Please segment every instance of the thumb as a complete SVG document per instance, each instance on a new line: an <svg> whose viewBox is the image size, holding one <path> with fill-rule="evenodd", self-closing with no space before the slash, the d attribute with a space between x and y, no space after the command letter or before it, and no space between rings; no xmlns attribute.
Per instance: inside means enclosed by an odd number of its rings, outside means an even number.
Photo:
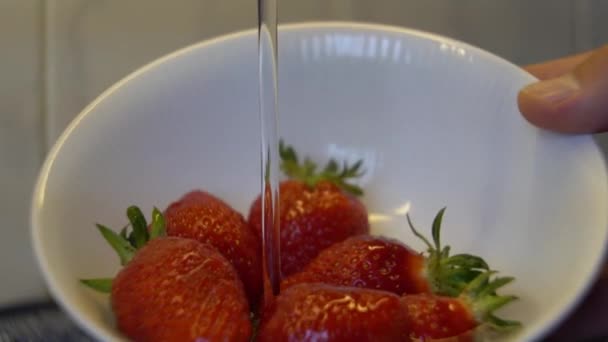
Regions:
<svg viewBox="0 0 608 342"><path fill-rule="evenodd" d="M543 128L565 133L594 133L608 131L608 45L597 50L569 73L558 77L536 82L522 89L518 96L518 105L525 118L533 124Z"/></svg>

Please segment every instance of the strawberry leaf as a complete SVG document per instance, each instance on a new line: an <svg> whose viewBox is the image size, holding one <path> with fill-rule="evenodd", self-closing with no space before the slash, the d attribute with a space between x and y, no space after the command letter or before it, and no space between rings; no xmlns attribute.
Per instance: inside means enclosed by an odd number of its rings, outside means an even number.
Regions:
<svg viewBox="0 0 608 342"><path fill-rule="evenodd" d="M286 146L281 139L279 142L279 155L282 161L280 166L282 171L290 178L300 178L304 176L300 168L299 164L298 157L294 149L290 146Z"/></svg>
<svg viewBox="0 0 608 342"><path fill-rule="evenodd" d="M334 159L330 159L324 170L324 172L329 173L337 173L338 171L338 164Z"/></svg>
<svg viewBox="0 0 608 342"><path fill-rule="evenodd" d="M128 233L129 224L125 225L118 234L106 226L99 224L95 225L103 237L119 256L121 265L124 266L131 260L138 249L142 247L152 238L156 238L166 234L165 229L165 219L161 212L154 206L152 213L152 220L150 232L148 232L147 222L140 209L136 206L132 206L127 209L127 215L132 229L131 233ZM95 279L84 279L80 280L81 283L100 292L109 293L111 290L112 278L97 278Z"/></svg>
<svg viewBox="0 0 608 342"><path fill-rule="evenodd" d="M268 184L270 181L270 177L271 173L270 166L271 162L270 151L270 147L268 147L266 153L267 159L266 157L266 162L264 166L264 179Z"/></svg>
<svg viewBox="0 0 608 342"><path fill-rule="evenodd" d="M94 279L84 279L80 280L81 283L99 292L106 293L111 293L113 279L111 278L96 278Z"/></svg>
<svg viewBox="0 0 608 342"><path fill-rule="evenodd" d="M127 216L130 222L133 229L134 247L138 249L144 246L149 239L149 236L147 228L147 223L145 218L143 214L140 209L136 206L130 206L127 210Z"/></svg>
<svg viewBox="0 0 608 342"><path fill-rule="evenodd" d="M496 294L496 290L514 281L514 277L497 277L492 281L487 284L480 292L479 290L478 296L483 297L491 295Z"/></svg>
<svg viewBox="0 0 608 342"><path fill-rule="evenodd" d="M494 315L495 311L518 299L516 296L506 295L508 296L496 294L496 290L514 280L512 277L498 277L492 280L491 277L497 272L493 271L483 272L467 285L460 296L464 300L470 304L476 318L479 321L486 324L495 329L501 330L513 328L521 325L519 322L500 319Z"/></svg>
<svg viewBox="0 0 608 342"><path fill-rule="evenodd" d="M344 190L347 192L357 196L362 196L364 193L362 189L358 186L342 182L339 182L339 186Z"/></svg>
<svg viewBox="0 0 608 342"><path fill-rule="evenodd" d="M282 138L279 142L279 153L282 160L295 163L296 164L298 164L298 158L297 154L293 148L293 147L284 144Z"/></svg>
<svg viewBox="0 0 608 342"><path fill-rule="evenodd" d="M119 235L120 235L120 237L124 238L122 239L128 240L129 238L127 230L128 229L128 225L126 225L126 226L122 228Z"/></svg>
<svg viewBox="0 0 608 342"><path fill-rule="evenodd" d="M481 257L473 255L467 254L458 254L453 256L445 258L443 262L444 264L453 266L457 266L465 268L489 270L489 266Z"/></svg>
<svg viewBox="0 0 608 342"><path fill-rule="evenodd" d="M152 221L150 235L150 239L152 239L165 235L165 221L164 217L160 211L155 207L154 208L152 214Z"/></svg>
<svg viewBox="0 0 608 342"><path fill-rule="evenodd" d="M444 246L441 252L441 259L448 259L451 248L450 246Z"/></svg>
<svg viewBox="0 0 608 342"><path fill-rule="evenodd" d="M481 271L464 268L443 268L442 272L438 278L440 283L445 287L449 286L457 292L453 293L450 293L450 296L458 296L466 286L478 276L482 273Z"/></svg>
<svg viewBox="0 0 608 342"><path fill-rule="evenodd" d="M486 322L489 326L497 331L505 332L508 331L521 327L522 324L520 322L512 320L506 320L499 318L492 314L489 314L486 318Z"/></svg>
<svg viewBox="0 0 608 342"><path fill-rule="evenodd" d="M126 240L118 234L103 225L97 224L96 226L104 238L117 253L120 259L121 265L124 265L130 261L135 253L135 249L130 242Z"/></svg>
<svg viewBox="0 0 608 342"><path fill-rule="evenodd" d="M436 250L441 250L440 237L440 233L443 216L446 208L444 207L439 211L434 220L432 224L432 235Z"/></svg>
<svg viewBox="0 0 608 342"><path fill-rule="evenodd" d="M280 139L279 148L279 154L281 158L281 169L286 176L290 178L299 180L311 187L322 181L329 181L350 194L357 196L363 195L363 190L358 186L350 181L360 177L364 174L361 170L363 163L362 159L351 165L345 162L340 166L336 160L330 159L321 172L317 172L317 166L314 162L307 158L301 163L296 152L293 147L286 145Z"/></svg>

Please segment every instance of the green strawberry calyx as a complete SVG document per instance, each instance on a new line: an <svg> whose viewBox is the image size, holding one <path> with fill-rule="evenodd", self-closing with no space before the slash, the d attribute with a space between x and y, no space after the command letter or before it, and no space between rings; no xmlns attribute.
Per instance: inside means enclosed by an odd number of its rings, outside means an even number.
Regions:
<svg viewBox="0 0 608 342"><path fill-rule="evenodd" d="M126 265L133 257L138 250L147 244L147 242L157 237L165 235L165 219L161 212L155 207L152 212L152 221L149 230L146 219L142 212L138 207L133 205L129 207L126 212L129 222L119 233L101 224L96 224L97 229L109 245L114 249L118 256L122 266ZM95 278L91 279L80 279L81 283L95 290L103 293L107 293L111 292L112 278Z"/></svg>
<svg viewBox="0 0 608 342"><path fill-rule="evenodd" d="M492 271L487 271L480 274L467 285L459 297L463 302L467 303L475 318L479 323L497 331L501 332L513 329L521 326L521 323L517 321L501 319L495 315L495 311L518 299L516 296L508 295L499 295L495 292L500 288L512 282L514 277L500 277L490 278L498 272Z"/></svg>
<svg viewBox="0 0 608 342"><path fill-rule="evenodd" d="M281 169L286 176L292 179L300 180L312 188L321 181L329 181L350 194L357 196L363 195L363 189L350 181L361 177L364 173L361 169L364 160L359 160L351 166L345 161L341 167L335 159L330 159L324 168L319 172L316 164L307 157L301 163L297 154L293 147L285 144L280 139L279 148L279 153L281 160Z"/></svg>
<svg viewBox="0 0 608 342"><path fill-rule="evenodd" d="M489 271L489 266L481 257L469 254L462 254L450 255L450 246L442 246L440 236L441 226L446 207L444 207L436 215L432 224L432 237L433 243L416 230L409 215L406 215L409 226L413 233L425 243L427 247L426 264L426 276L433 293L446 296L455 297L459 296L468 284L478 276L484 272Z"/></svg>

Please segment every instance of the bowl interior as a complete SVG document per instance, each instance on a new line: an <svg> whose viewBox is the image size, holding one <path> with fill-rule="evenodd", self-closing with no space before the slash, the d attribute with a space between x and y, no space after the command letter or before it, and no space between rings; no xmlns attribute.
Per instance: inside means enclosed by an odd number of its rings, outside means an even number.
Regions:
<svg viewBox="0 0 608 342"><path fill-rule="evenodd" d="M578 302L598 267L606 239L606 181L603 157L589 136L561 136L538 130L523 120L516 107L517 89L534 79L509 63L466 44L418 32L379 26L327 23L287 26L280 31L280 135L302 152L323 163L329 156L351 161L363 158L366 174L361 180L374 232L398 238L420 250L423 246L408 231L404 215L408 210L419 229L429 234L433 217L442 206L447 206L442 239L456 251L480 254L495 268L518 279L505 290L522 298L502 314L523 321L524 328L508 339L524 340L542 335ZM150 213L153 206L161 208L190 189L202 188L219 195L244 214L259 191L260 179L256 32L248 31L190 47L143 68L106 92L70 125L51 153L41 173L33 204L33 231L36 253L53 295L90 332L103 339L117 338L107 299L79 285L78 278L112 276L119 269L118 261L94 228L96 221L116 228L124 225L124 208L135 203Z"/></svg>

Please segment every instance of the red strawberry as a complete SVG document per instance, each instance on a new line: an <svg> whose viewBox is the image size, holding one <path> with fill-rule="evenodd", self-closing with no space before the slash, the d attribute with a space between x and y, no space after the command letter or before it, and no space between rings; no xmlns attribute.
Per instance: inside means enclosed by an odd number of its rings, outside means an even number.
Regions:
<svg viewBox="0 0 608 342"><path fill-rule="evenodd" d="M424 272L425 262L423 257L398 241L385 238L365 235L351 237L324 250L309 264L302 271L286 278L280 286L284 289L296 284L321 282L329 284L383 290L392 292L396 294L426 292L430 290Z"/></svg>
<svg viewBox="0 0 608 342"><path fill-rule="evenodd" d="M179 200L169 205L165 212L167 235L194 239L212 245L232 263L243 281L248 297L252 303L256 303L262 291L261 264L261 247L258 238L241 215L222 200L208 193L201 191L193 191L186 194Z"/></svg>
<svg viewBox="0 0 608 342"><path fill-rule="evenodd" d="M119 255L123 268L114 279L108 278L81 280L84 284L96 290L111 294L111 302L118 328L129 338L136 341L193 341L203 340L248 341L253 330L249 318L249 307L242 284L232 264L213 247L194 240L175 237L165 237L164 216L155 208L153 212L153 219L149 230L145 218L138 207L132 206L127 211L132 230L129 234L126 227L118 234L103 225L96 225L103 237Z"/></svg>
<svg viewBox="0 0 608 342"><path fill-rule="evenodd" d="M446 295L458 295L467 283L483 271L488 270L488 265L479 257L464 254L449 256L449 247L441 248L439 235L444 209L436 215L433 226L434 247L415 229L407 217L413 232L428 244L428 257L416 252L397 240L366 235L355 236L334 245L321 252L303 271L285 279L282 284L283 289L295 284L310 282L321 282L330 284L384 290L397 294L430 292Z"/></svg>
<svg viewBox="0 0 608 342"><path fill-rule="evenodd" d="M494 292L514 279L510 277L496 278L490 282L489 278L495 272L485 272L480 275L467 286L462 294L456 298L439 296L426 293L413 295L406 295L402 297L402 304L407 314L408 328L410 336L424 340L446 338L461 335L478 327L482 324L497 331L506 330L519 326L518 322L500 319L494 315L494 311L515 300L515 296L499 296Z"/></svg>
<svg viewBox="0 0 608 342"><path fill-rule="evenodd" d="M455 336L474 329L478 325L468 307L460 300L448 297L440 297L429 294L417 294L415 295L406 295L402 299L408 314L410 330L419 338L443 338Z"/></svg>
<svg viewBox="0 0 608 342"><path fill-rule="evenodd" d="M477 277L459 298L434 296L430 294L415 295L400 297L390 292L350 287L342 287L316 283L298 284L283 291L265 313L258 336L259 341L313 340L318 341L407 341L415 339L423 340L457 336L461 336L483 324L498 330L504 330L518 326L518 322L504 321L494 316L493 312L516 298L509 296L497 296L494 291L508 282L513 278L498 278L489 282L490 271Z"/></svg>
<svg viewBox="0 0 608 342"><path fill-rule="evenodd" d="M406 328L406 311L402 309L400 297L391 293L373 290L334 286L323 284L300 284L286 290L279 295L265 313L261 323L258 338L259 342L272 341L342 341L346 342L355 341L361 342L370 341L405 341L408 336Z"/></svg>
<svg viewBox="0 0 608 342"><path fill-rule="evenodd" d="M369 233L369 225L366 208L355 196L362 194L361 189L347 182L348 178L358 177L361 161L352 166L345 165L340 171L337 163L332 160L321 173L315 173L315 165L307 159L301 166L293 148L280 145L283 171L293 180L283 181L279 186L280 230L280 244L281 267L284 277L299 271L313 259L322 250L353 235ZM251 205L248 222L260 236L262 232L261 223L262 210L260 196Z"/></svg>
<svg viewBox="0 0 608 342"><path fill-rule="evenodd" d="M111 300L118 327L127 337L136 341L193 341L197 340L248 341L252 330L249 314L249 309L241 281L232 265L212 247L193 240L173 237L153 239L137 252L134 257L119 273L113 282Z"/></svg>

